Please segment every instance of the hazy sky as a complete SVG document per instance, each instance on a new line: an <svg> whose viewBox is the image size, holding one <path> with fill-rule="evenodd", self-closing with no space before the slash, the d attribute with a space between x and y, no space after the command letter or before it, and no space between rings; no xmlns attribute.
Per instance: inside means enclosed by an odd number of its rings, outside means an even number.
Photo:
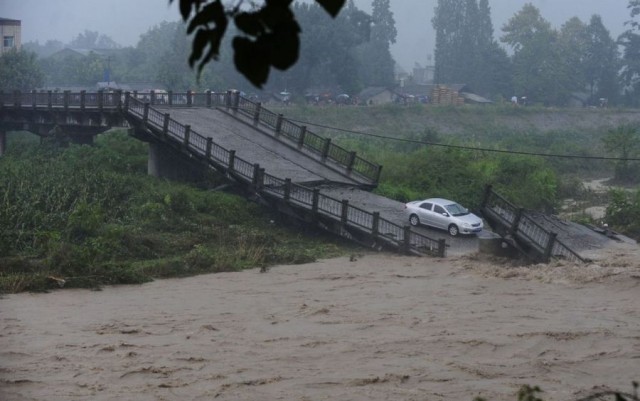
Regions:
<svg viewBox="0 0 640 401"><path fill-rule="evenodd" d="M0 17L22 20L22 42L38 41L42 44L51 39L56 39L66 43L85 30L97 31L109 36L121 45L127 46L136 44L141 34L162 21L175 21L180 19L176 2L169 7L168 0L0 0ZM571 17L576 16L587 23L593 14L599 14L614 38L625 30L624 22L629 20L628 0L490 0L496 39L500 36L500 29L527 1L540 9L542 16L558 28ZM428 55L433 54L434 33L431 23L436 0L390 0L398 32L397 42L392 48L392 53L400 65L409 70L417 62L423 65L428 64ZM370 13L372 0L355 0L358 7Z"/></svg>

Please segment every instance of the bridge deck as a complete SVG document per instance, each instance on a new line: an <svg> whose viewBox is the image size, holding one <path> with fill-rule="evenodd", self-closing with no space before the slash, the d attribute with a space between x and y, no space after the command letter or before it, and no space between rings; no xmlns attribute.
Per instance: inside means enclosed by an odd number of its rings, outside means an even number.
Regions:
<svg viewBox="0 0 640 401"><path fill-rule="evenodd" d="M184 124L190 124L193 131L203 136L212 138L218 144L227 149L236 151L236 155L243 159L258 162L268 173L281 178L289 178L295 183L301 184L321 182L327 182L354 185L361 184L356 179L340 173L328 165L291 147L287 144L226 113L215 108L194 107L190 108L156 107L157 109L170 114L172 118Z"/></svg>

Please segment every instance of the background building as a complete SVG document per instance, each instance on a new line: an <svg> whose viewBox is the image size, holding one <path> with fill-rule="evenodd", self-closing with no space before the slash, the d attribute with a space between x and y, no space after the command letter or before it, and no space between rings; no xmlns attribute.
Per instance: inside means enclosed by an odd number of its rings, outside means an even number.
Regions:
<svg viewBox="0 0 640 401"><path fill-rule="evenodd" d="M14 48L20 49L21 45L21 21L12 19L0 18L0 39L2 40L0 50L0 55Z"/></svg>

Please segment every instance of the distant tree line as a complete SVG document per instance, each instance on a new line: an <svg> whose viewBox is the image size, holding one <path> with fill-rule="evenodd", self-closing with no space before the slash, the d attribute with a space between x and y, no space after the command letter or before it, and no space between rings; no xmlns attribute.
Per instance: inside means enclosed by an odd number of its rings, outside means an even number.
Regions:
<svg viewBox="0 0 640 401"><path fill-rule="evenodd" d="M588 24L575 17L570 19L557 31L541 15L539 10L529 2L503 26L500 40L508 49L502 48L494 37L488 0L438 0L432 23L436 32L435 67L435 81L441 83L464 83L476 92L491 98L525 96L531 101L547 105L566 105L573 95L580 94L585 104L598 105L605 99L607 103L618 103L623 100L636 103L632 81L637 80L639 69L627 70L640 61L640 50L634 60L629 58L629 43L640 45L635 25L616 42L604 26L600 15L593 15ZM625 57L621 58L618 48L619 44L626 48ZM638 13L632 11L632 18Z"/></svg>
<svg viewBox="0 0 640 401"><path fill-rule="evenodd" d="M67 44L57 41L49 41L43 44L31 42L23 44L23 49L38 54L37 65L43 73L41 84L50 87L76 85L92 86L107 79L118 82L157 82L174 91L199 90L223 90L235 88L251 92L254 88L236 69L231 52L221 51L218 60L203 67L199 77L189 65L191 39L187 34L187 26L181 22L162 22L143 34L134 47L121 47L110 38L97 32L86 31ZM277 71L271 75L266 89L303 93L310 88L338 88L347 93L355 93L368 86L392 87L394 83L394 62L389 48L396 38L395 21L389 7L390 0L374 0L371 15L359 9L350 1L336 18L331 18L318 4L294 3L291 8L302 26L300 56L297 64L285 73ZM0 88L16 88L17 80L0 81ZM233 32L223 38L222 49L230 49ZM33 82L27 81L17 87L23 89L33 88ZM65 48L79 50L84 52L60 51Z"/></svg>
<svg viewBox="0 0 640 401"><path fill-rule="evenodd" d="M626 31L615 41L596 14L586 23L576 17L569 19L558 29L553 28L536 7L528 3L502 27L499 39L495 39L489 0L438 0L432 22L436 35L434 82L445 84L466 84L472 91L494 100L526 96L529 102L544 105L564 106L575 98L587 105L614 105L640 106L640 0L629 0L630 20ZM229 26L229 34L222 37L217 62L203 64L199 79L188 63L192 56L192 37L187 34L189 27L180 22L163 22L144 33L134 47L122 47L110 38L97 32L86 31L66 45L58 41L49 41L42 45L32 42L23 45L23 52L9 52L0 58L0 89L29 89L35 86L78 85L92 86L107 79L119 82L157 82L174 91L236 88L250 92L254 88L238 71L231 48L231 37L242 33ZM290 7L300 28L300 56L295 64L285 72L273 71L265 88L272 91L285 90L301 94L309 90L335 89L351 94L370 86L391 87L395 85L394 62L389 49L398 36L388 0L373 0L371 15L359 9L349 0L334 19L317 3L294 2ZM84 54L61 51L66 48L89 49ZM23 53L35 52L39 57Z"/></svg>

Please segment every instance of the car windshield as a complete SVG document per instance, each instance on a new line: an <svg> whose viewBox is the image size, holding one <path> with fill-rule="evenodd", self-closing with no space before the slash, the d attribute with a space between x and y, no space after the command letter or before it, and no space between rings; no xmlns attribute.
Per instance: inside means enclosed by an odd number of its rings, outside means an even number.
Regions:
<svg viewBox="0 0 640 401"><path fill-rule="evenodd" d="M445 206L447 210L452 216L461 216L469 214L468 210L462 206L456 203Z"/></svg>

